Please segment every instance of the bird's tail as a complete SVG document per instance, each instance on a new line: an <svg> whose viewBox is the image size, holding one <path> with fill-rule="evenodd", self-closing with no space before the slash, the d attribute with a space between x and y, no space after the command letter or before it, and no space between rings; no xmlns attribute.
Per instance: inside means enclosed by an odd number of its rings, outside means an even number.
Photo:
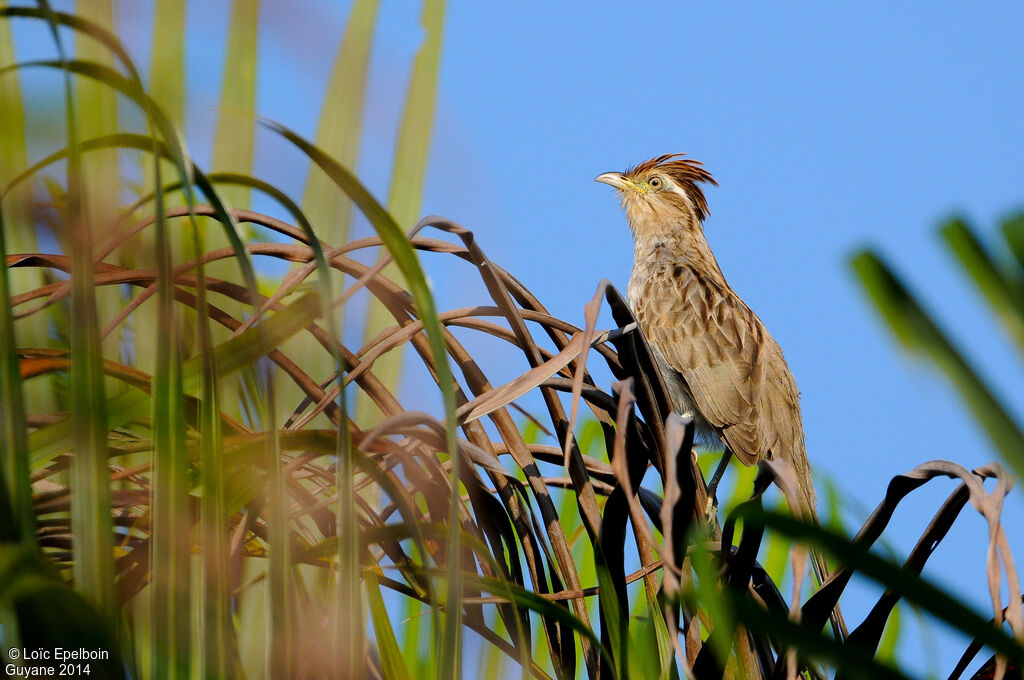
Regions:
<svg viewBox="0 0 1024 680"><path fill-rule="evenodd" d="M804 507L800 509L806 517L820 526L816 505L816 498L810 476L809 465L805 469L797 471L800 476L798 487L801 502ZM819 588L824 585L831 575L824 553L812 547L809 552L813 572ZM836 640L845 640L848 635L848 630L840 608L838 602L830 614L830 621Z"/></svg>
<svg viewBox="0 0 1024 680"><path fill-rule="evenodd" d="M811 550L810 554L812 566L819 587L827 581L830 575L825 557L822 553L816 550ZM845 640L848 635L848 630L838 602L830 613L830 622L836 639L840 641Z"/></svg>

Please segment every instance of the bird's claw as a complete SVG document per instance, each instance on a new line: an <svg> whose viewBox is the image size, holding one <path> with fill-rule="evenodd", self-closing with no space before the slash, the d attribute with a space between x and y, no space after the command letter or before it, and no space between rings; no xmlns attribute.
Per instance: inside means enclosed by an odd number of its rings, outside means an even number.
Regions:
<svg viewBox="0 0 1024 680"><path fill-rule="evenodd" d="M704 510L705 517L709 519L717 515L718 507L718 501L715 493L709 493Z"/></svg>

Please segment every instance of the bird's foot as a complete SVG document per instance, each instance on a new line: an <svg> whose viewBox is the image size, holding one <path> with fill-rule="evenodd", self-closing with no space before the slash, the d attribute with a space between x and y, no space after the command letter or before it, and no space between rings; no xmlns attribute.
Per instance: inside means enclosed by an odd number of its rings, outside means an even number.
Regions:
<svg viewBox="0 0 1024 680"><path fill-rule="evenodd" d="M719 503L717 497L717 488L719 479L713 479L711 484L707 488L707 499L705 509L705 517L710 518L716 516L718 511Z"/></svg>
<svg viewBox="0 0 1024 680"><path fill-rule="evenodd" d="M718 507L718 501L715 495L709 493L704 511L705 517L709 519L714 517L717 515Z"/></svg>

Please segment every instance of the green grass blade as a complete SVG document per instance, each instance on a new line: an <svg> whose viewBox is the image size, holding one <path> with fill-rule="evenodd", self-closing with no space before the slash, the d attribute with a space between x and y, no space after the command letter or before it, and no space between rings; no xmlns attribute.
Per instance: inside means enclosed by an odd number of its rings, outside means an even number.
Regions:
<svg viewBox="0 0 1024 680"><path fill-rule="evenodd" d="M150 111L158 114L166 121L158 127L168 145L173 144L169 134L177 135L179 131L184 129L185 117L185 17L186 3L175 0L156 0L153 15L154 25L148 85L153 104ZM136 348L143 365L150 365L153 357L147 356L153 349L142 346ZM159 187L147 165L143 185ZM171 245L177 249L184 248L184 238L179 242L175 242ZM169 195L164 199L176 204L179 200L177 196ZM153 321L145 318L144 323Z"/></svg>
<svg viewBox="0 0 1024 680"><path fill-rule="evenodd" d="M355 0L349 13L343 38L333 65L320 113L315 144L346 167L355 167L361 137L362 121L369 69L369 57L377 20L379 0ZM315 225L320 238L332 246L340 245L348 239L351 216L351 201L324 172L312 163L307 179L302 202L310 223ZM326 375L331 368L321 354L309 365L313 375Z"/></svg>
<svg viewBox="0 0 1024 680"><path fill-rule="evenodd" d="M200 558L200 666L205 677L224 678L236 676L239 662L233 622L230 563L229 513L225 484L218 369L207 317L205 282L200 280L197 318L204 320L197 327L202 377L200 408L200 539L202 547Z"/></svg>
<svg viewBox="0 0 1024 680"><path fill-rule="evenodd" d="M264 451L268 493L267 516L268 569L267 573L269 634L268 655L268 667L271 677L294 677L296 641L295 637L293 573L291 560L288 501L280 449L279 432L274 422L274 400L273 383L269 375L265 379L264 427L266 434Z"/></svg>
<svg viewBox="0 0 1024 680"><path fill-rule="evenodd" d="M574 632L600 647L600 654L610 662L608 650L600 646L600 642L588 622L583 621L573 615L569 609L538 594L508 581L504 581L471 573L465 575L466 586L471 589L483 591L506 599L518 608L531 611L571 627Z"/></svg>
<svg viewBox="0 0 1024 680"><path fill-rule="evenodd" d="M216 130L212 148L211 167L219 170L243 173L251 172L255 143L255 121L260 0L233 0L228 30ZM199 217L197 221L208 250L218 249L229 244L226 235L209 218ZM222 394L221 404L229 415L239 417L240 391L240 380L231 380L220 386ZM223 186L219 191L226 205L237 208L249 208L250 188L244 185ZM233 261L226 260L209 263L206 268L212 278L231 280L238 274ZM244 304L233 301L224 301L223 310L237 318L244 318L247 312ZM216 328L211 331L214 339L218 341L226 338L226 331ZM252 238L253 230L244 224L241 232L247 240Z"/></svg>
<svg viewBox="0 0 1024 680"><path fill-rule="evenodd" d="M13 39L8 22L4 21L0 23L0 68L4 73L0 78L0 130L4 130L4 143L0 145L0 183L6 184L19 172L28 166L25 124L18 70L14 70L16 65ZM37 252L36 232L32 226L31 211L31 190L26 185L18 195L9 197L7 205L7 221L10 231L7 236L9 252ZM41 272L12 273L15 278L20 276L26 286L36 286L44 284ZM3 17L13 8L7 8L5 0L0 0L0 6L4 11ZM46 346L40 344L31 346Z"/></svg>
<svg viewBox="0 0 1024 680"><path fill-rule="evenodd" d="M4 130L4 139L0 147L0 183L6 183L28 165L26 131L18 72L12 71L0 77L0 130ZM30 186L24 185L6 199L5 207L7 253L38 252L36 236L32 215L32 192ZM25 405L31 413L51 413L57 410L54 394L54 382L51 377L26 386L24 397ZM38 314L19 322L17 335L23 347L48 347L48 314ZM45 284L43 272L35 268L23 270L9 270L8 277L11 290L17 292L34 289ZM7 69L15 64L14 44L8 22L4 21L0 23L0 69ZM42 16L42 10L4 7L5 2L0 0L0 16L7 16L22 9L37 12Z"/></svg>
<svg viewBox="0 0 1024 680"><path fill-rule="evenodd" d="M0 69L4 69L5 73L0 79L0 127L4 132L4 144L0 145L0 182L6 183L18 172L25 168L28 164L25 123L18 72L9 70L16 65L13 38L8 21L0 22ZM8 243L14 252L35 252L36 247L35 230L31 228L17 229L12 219L12 228ZM0 0L0 6L4 11L3 16L8 16L9 9L4 0ZM20 209L25 210L29 209L30 194L21 199L26 202ZM27 224L31 216L26 214L22 216L22 224Z"/></svg>
<svg viewBox="0 0 1024 680"><path fill-rule="evenodd" d="M170 241L164 216L163 193L158 191L156 198L157 219L154 251L157 267L157 314L156 369L153 380L153 445L151 562L152 566L151 606L153 644L150 670L153 678L184 678L189 675L191 634L190 619L190 555L192 526L189 505L188 459L186 453L180 326L176 318ZM154 176L159 187L161 174L159 157L153 157Z"/></svg>
<svg viewBox="0 0 1024 680"><path fill-rule="evenodd" d="M168 299L170 279L164 277L172 262L190 257L184 238L185 230L168 231L163 223L161 203L180 203L181 194L163 194L158 197L156 229L147 231L132 239L119 253L126 266L156 268L160 279L158 305L144 305L135 311L132 322L139 328L160 328L160 342L136 342L133 349L135 366L154 373L153 409L159 420L154 420L154 464L153 501L155 517L152 550L161 557L153 561L150 615L152 619L149 631L150 673L157 679L182 677L187 673L190 642L187 632L189 607L173 606L174 600L189 589L188 565L182 565L182 543L177 532L189 531L178 525L182 520L183 483L181 445L180 396L176 399L174 390L180 386L180 353L186 351L187 339L168 324L194 324L195 314L186 310L175 313L173 300ZM157 112L166 122L158 127L169 145L171 130L183 130L185 120L185 3L174 0L157 0L154 4L148 82L153 104L139 103L144 110ZM174 173L173 166L155 158L152 165L143 163L143 185L159 191L162 175ZM98 78L106 86L110 80Z"/></svg>
<svg viewBox="0 0 1024 680"><path fill-rule="evenodd" d="M225 486L220 412L223 404L229 413L237 413L238 381L220 382L212 348L215 337L221 337L226 331L209 328L208 321L197 325L202 356L208 357L203 369L201 451L201 534L203 543L201 581L201 664L206 677L226 678L236 676L239 662L232 615L229 523ZM212 168L244 173L251 171L255 142L255 119L260 0L234 0L230 18L218 120L211 161ZM240 183L219 189L226 203L239 208L249 207L250 188ZM227 245L229 241L224 232L203 229L197 236L208 242L195 248L199 253ZM217 262L210 265L210 276L230 280L235 270L231 262ZM224 303L225 311L241 319L244 315L243 304ZM206 320L205 290L201 290L197 318ZM208 220L200 218L200 225L205 226Z"/></svg>
<svg viewBox="0 0 1024 680"><path fill-rule="evenodd" d="M230 20L218 118L211 162L211 169L245 173L251 171L254 150L258 44L260 0L233 0ZM242 186L227 188L221 192L227 203L235 207L244 208L249 206L249 188ZM217 247L211 240L210 248Z"/></svg>
<svg viewBox="0 0 1024 680"><path fill-rule="evenodd" d="M40 270L15 271L5 266L0 279L0 400L5 405L0 411L0 445L4 486L0 510L5 516L0 522L0 538L5 542L17 541L35 543L35 518L29 474L26 405L16 352L18 341L9 300L13 290L27 290L44 284ZM0 145L0 182L5 184L28 164L23 110L17 71L0 76L0 130L4 131L4 143ZM0 203L0 259L5 263L7 254L13 252L36 252L37 246L31 215L31 187L25 185ZM46 318L41 314L22 323L21 345L31 347L46 347ZM0 21L0 69L16 63L9 24ZM35 412L52 412L52 399L49 393L51 380L35 388L35 395L27 395L28 404Z"/></svg>
<svg viewBox="0 0 1024 680"><path fill-rule="evenodd" d="M67 209L66 220L71 251L72 271L70 347L71 365L71 411L72 433L75 449L71 464L71 514L73 541L73 571L77 589L107 617L115 613L112 527L107 444L107 423L103 407L105 400L102 367L102 353L93 281L93 258L91 229L83 209L80 160L77 150L77 135L70 69L65 68L64 79L66 120L69 143ZM68 63L55 21L50 15L49 23L63 66ZM51 10L46 0L40 0L40 7L49 15Z"/></svg>
<svg viewBox="0 0 1024 680"><path fill-rule="evenodd" d="M355 673L360 663L363 646L363 617L358 606L359 578L359 549L360 525L356 509L356 491L354 485L354 453L351 445L346 392L341 382L341 361L337 358L341 420L336 454L339 462L336 467L335 482L338 493L338 501L336 517L339 538L335 554L338 571L336 591L332 602L335 625L335 638L340 642L336 647L333 661L335 674L341 677L354 677L349 673ZM367 587L376 590L377 584L370 584L368 579Z"/></svg>
<svg viewBox="0 0 1024 680"><path fill-rule="evenodd" d="M944 372L997 449L1018 475L1024 475L1024 433L1000 401L944 333L877 253L867 250L853 254L850 264L861 285L894 334L907 349L928 357Z"/></svg>
<svg viewBox="0 0 1024 680"><path fill-rule="evenodd" d="M380 587L375 578L367 577L365 583L379 653L385 676L390 680L410 680L411 676L406 666L380 592Z"/></svg>
<svg viewBox="0 0 1024 680"><path fill-rule="evenodd" d="M616 678L628 679L629 666L628 661L628 653L630 646L630 637L628 627L628 616L623 608L629 605L620 601L616 594L615 583L606 562L597 549L596 563L597 581L601 596L599 603L603 616L602 620L612 653L612 663L609 667L613 672Z"/></svg>
<svg viewBox="0 0 1024 680"><path fill-rule="evenodd" d="M186 3L176 0L156 0L154 11L154 27L150 60L149 88L158 106L178 129L183 129L185 120L185 17Z"/></svg>
<svg viewBox="0 0 1024 680"><path fill-rule="evenodd" d="M726 587L722 584L716 571L717 565L714 557L707 549L701 535L693 541L692 561L697 577L694 593L696 600L707 613L708 620L714 623L712 633L720 630L733 631L736 625L735 614L728 606ZM713 646L713 650L723 667L728 656L732 642L732 635L711 634L708 642Z"/></svg>
<svg viewBox="0 0 1024 680"><path fill-rule="evenodd" d="M153 6L153 26L149 66L148 91L152 93L152 104L140 102L142 109L164 118L164 123L156 126L167 143L172 144L171 135L177 136L184 127L185 117L185 21L186 3L175 0L156 0ZM158 230L144 232L120 249L123 263L131 267L160 268L164 249L168 249L171 261L179 261L190 256L185 238L186 230L176 230L170 234L164 232L165 242L158 241L162 236ZM175 632L168 631L170 645L167 649L178 661L159 660L164 640L159 637L161 629L153 627L152 670L157 678L176 676L175 672L166 669L176 665L183 672L182 655L188 642L178 640L182 628L176 625ZM135 366L159 376L166 367L167 357L160 354L161 347L152 342L139 342L134 345ZM161 317L168 311L161 302L157 307L145 304L133 313L135 326L142 328L160 328L168 320ZM143 186L159 189L161 175L174 173L172 165L164 164L157 173L154 165L143 164ZM160 497L162 507L168 503L177 504L174 495L179 484L162 475L168 486L154 485L154 495ZM183 576L164 572L157 581L161 588L180 588ZM171 536L158 534L154 547L180 554L180 549L172 548L175 539ZM156 460L165 462L159 469L172 476L180 476L174 467L167 467L172 455L169 451L163 455L155 451ZM181 195L164 194L161 200L175 204L180 203ZM183 311L179 315L189 324L196 318L192 312ZM183 351L186 339L179 336L174 351ZM164 616L154 602L153 616ZM181 619L176 607L174 611L165 615ZM180 572L182 567L170 566L170 572ZM100 82L110 86L111 80L99 77ZM154 399L154 405L159 409L158 399ZM165 564L157 563L163 572ZM166 592L162 597L174 597Z"/></svg>
<svg viewBox="0 0 1024 680"><path fill-rule="evenodd" d="M425 39L415 58L396 145L388 203L388 210L402 228L413 224L420 216L422 193L434 118L444 16L444 0L425 0L422 9L421 22L426 32ZM394 391L398 383L403 353L400 347L380 356L374 363L374 374L387 389ZM389 310L374 296L369 302L364 333L364 342L372 341L383 329L395 324ZM365 393L359 393L356 406L356 422L371 426L378 418L377 407ZM384 276L394 276L395 268L392 264L383 271Z"/></svg>
<svg viewBox="0 0 1024 680"><path fill-rule="evenodd" d="M163 201L176 199L161 192L161 159L154 156L151 180L157 191L157 224L151 259L145 253L150 243L143 245L143 263L155 260L158 273L158 302L155 322L159 335L156 345L137 342L136 355L142 366L155 365L153 402L154 414L153 530L152 538L151 676L158 679L189 678L191 667L191 607L182 605L190 602L191 578L190 567L191 525L182 395L182 356L186 340L179 335L180 323L176 317L172 275L174 253L183 253L185 235L172 239L163 218ZM155 106L146 108L160 112L170 125L164 125L163 136L171 144L169 127L183 129L185 116L185 4L174 0L157 0L155 7L149 84ZM137 322L144 326L152 324L152 306L138 309ZM206 320L186 311L185 316L204 324ZM191 203L189 188L186 184L186 198Z"/></svg>
<svg viewBox="0 0 1024 680"><path fill-rule="evenodd" d="M412 225L419 217L424 180L435 111L445 6L444 0L424 0L420 20L426 35L414 61L396 146L387 208L400 226ZM438 677L443 678L457 678L461 676L462 626L462 607L457 600L446 608L438 664ZM393 391L397 388L404 348L399 347L379 357L374 365L374 374L386 388ZM369 341L395 322L390 313L377 297L370 297L364 332L364 341ZM456 538L448 544L449 598L460 598L461 586L459 532L454 532ZM458 456L453 456L451 509L449 519L449 526L459 527L459 489ZM376 416L376 407L364 392L360 392L357 401L356 422L373 423ZM392 276L396 267L392 264L382 272L384 276Z"/></svg>
<svg viewBox="0 0 1024 680"><path fill-rule="evenodd" d="M898 661L897 656L897 646L900 641L901 625L901 608L897 606L893 610L885 627L884 633L879 645L876 657L883 662L895 664Z"/></svg>
<svg viewBox="0 0 1024 680"><path fill-rule="evenodd" d="M320 112L315 144L346 167L355 167L361 136L362 120L369 69L369 60L377 19L379 0L355 0L350 9L343 37L333 64ZM302 204L311 224L315 225L319 238L331 246L336 246L348 240L351 217L351 201L321 169L311 164L306 182ZM309 370L312 375L327 376L332 369L328 358L318 352L309 364ZM340 287L342 277L334 275L333 281Z"/></svg>
<svg viewBox="0 0 1024 680"><path fill-rule="evenodd" d="M0 411L0 455L2 459L0 489L0 543L20 541L30 544L35 544L35 515L31 487L25 410L12 311L10 301L9 269L5 266L0 273L0 401L5 405ZM4 206L0 202L0 261L6 262L7 251L4 229Z"/></svg>
<svg viewBox="0 0 1024 680"><path fill-rule="evenodd" d="M1000 226L1004 239L1021 271L1024 272L1024 214L1016 214L1004 220Z"/></svg>
<svg viewBox="0 0 1024 680"><path fill-rule="evenodd" d="M229 559L230 546L228 533L229 515L225 487L221 425L217 387L218 377L214 361L211 356L203 365L204 397L201 402L200 463L202 473L200 477L201 508L200 513L200 532L202 544L201 598L201 665L205 677L224 678L238 675L237 646L232 618L231 577ZM202 342L205 346L209 341L208 337Z"/></svg>
<svg viewBox="0 0 1024 680"><path fill-rule="evenodd" d="M1024 351L1024 291L1019 280L1012 280L996 264L974 232L962 219L952 219L942 226L940 232L948 247L962 268L992 308L1020 350Z"/></svg>
<svg viewBox="0 0 1024 680"><path fill-rule="evenodd" d="M436 106L437 92L445 6L444 0L425 0L422 9L421 22L426 32L425 40L415 58L395 153L388 204L389 211L400 225L411 225L419 218L422 193Z"/></svg>
<svg viewBox="0 0 1024 680"><path fill-rule="evenodd" d="M346 166L353 168L357 159L369 66L369 58L378 12L379 0L355 0L349 13L345 30L324 96L316 137L317 146ZM337 636L349 643L336 645L334 672L341 677L358 673L361 660L357 651L362 648L359 629L363 626L362 617L353 616L349 610L352 594L358 592L357 551L358 523L355 512L355 497L351 479L350 453L346 418L338 441L336 477L339 494L337 519L341 540L337 545L338 587L331 596L334 602L333 613ZM310 222L316 225L318 236L333 247L348 239L352 202L321 169L311 163L304 193L303 204ZM318 352L312 354L307 369L316 376L340 375L340 357L328 357ZM318 275L322 286L342 285L342 278L326 270ZM331 308L325 318L333 337L340 332L338 314ZM341 412L347 414L346 393L340 391ZM293 401L294 388L286 386L285 400Z"/></svg>
<svg viewBox="0 0 1024 680"><path fill-rule="evenodd" d="M338 186L350 196L376 230L385 246L391 253L404 278L423 322L435 365L445 413L446 441L448 452L457 452L455 433L455 397L453 377L447 360L446 345L436 307L415 251L392 217L373 197L351 172L320 149L277 123L265 122L267 126L293 143L327 173ZM458 623L461 617L461 607L457 603L463 589L459 569L460 560L455 559L450 562L448 589L451 596L446 615ZM459 457L452 454L453 493L458 493ZM454 532L449 544L450 555L461 555L459 532ZM342 565L342 569L358 569L358 564ZM456 641L461 634L461 624L453 637ZM354 603L358 601L353 593L348 601ZM339 467L352 464L348 462L339 462Z"/></svg>
<svg viewBox="0 0 1024 680"><path fill-rule="evenodd" d="M379 0L355 0L350 11L344 36L331 73L320 114L315 145L347 167L354 167L358 151L370 53L376 21ZM334 247L347 240L351 203L347 196L339 193L336 184L314 164L310 167L302 202L308 218L324 241Z"/></svg>
<svg viewBox="0 0 1024 680"><path fill-rule="evenodd" d="M86 196L85 207L87 220L96 233L102 233L118 220L118 193L119 189L118 154L117 149L105 149L81 156L83 190ZM98 81L82 78L76 84L76 113L79 133L82 139L89 139L117 131L117 93ZM112 0L78 0L78 11L98 26L110 31L114 22ZM113 67L116 55L100 43L81 36L75 41L76 58ZM95 291L99 318L113 318L121 308L120 291L115 287L102 287ZM118 357L118 348L123 339L120 334L112 334L103 340L104 356ZM106 390L123 389L116 381L107 380Z"/></svg>

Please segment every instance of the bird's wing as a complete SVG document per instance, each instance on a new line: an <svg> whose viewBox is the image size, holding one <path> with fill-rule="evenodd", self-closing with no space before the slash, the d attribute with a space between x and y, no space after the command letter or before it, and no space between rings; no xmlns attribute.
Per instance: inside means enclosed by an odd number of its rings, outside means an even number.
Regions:
<svg viewBox="0 0 1024 680"><path fill-rule="evenodd" d="M747 465L766 456L773 439L762 423L762 399L765 388L764 362L759 355L766 333L761 323L731 289L708 279L688 266L678 265L649 277L646 282L647 291L641 291L634 303L637 320L649 341L667 363L683 377L694 405L706 421L719 430L730 450Z"/></svg>

